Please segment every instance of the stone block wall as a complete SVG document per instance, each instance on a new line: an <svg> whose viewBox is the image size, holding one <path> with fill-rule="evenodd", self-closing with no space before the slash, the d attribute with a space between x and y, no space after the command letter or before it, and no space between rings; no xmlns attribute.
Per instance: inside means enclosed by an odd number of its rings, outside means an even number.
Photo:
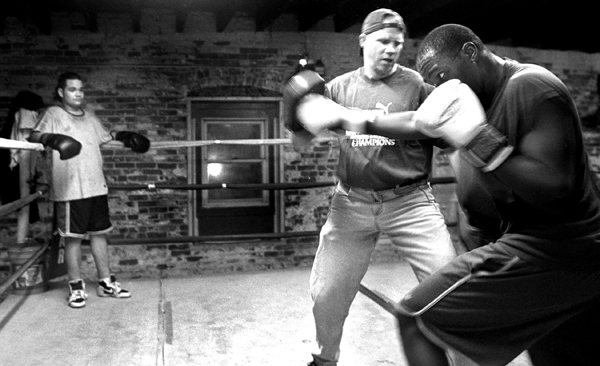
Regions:
<svg viewBox="0 0 600 366"><path fill-rule="evenodd" d="M326 80L360 66L358 32L333 33L327 19L312 31L301 33L290 31L290 20L278 20L268 32L252 32L253 23L241 13L220 32L216 32L217 22L211 13L191 13L186 15L184 24L177 24L178 16L159 10L147 10L140 14L139 29L134 29L130 14L106 14L98 17L98 33L86 31L81 17L68 13L55 14L52 19L57 25L51 35L42 35L31 25L7 18L5 34L0 39L0 125L6 120L11 100L19 91L30 90L42 96L50 104L57 76L65 70L77 71L85 78L87 103L111 130L137 130L155 141L190 140L187 130L187 97L204 96L238 97L281 96L281 84L294 73L298 59L306 53L326 64ZM112 269L121 277L176 276L201 273L311 266L317 243L317 237L200 243L169 243L169 238L189 235L189 193L180 190L134 191L113 190L109 194L114 230L110 238L164 239L164 245L110 245ZM105 171L109 184L170 183L183 185L189 181L186 148L154 149L143 155L119 149L104 149ZM568 85L583 116L593 114L599 106L595 76L600 72L600 55L506 47L489 45L497 54L546 66ZM296 152L289 146L282 146L283 182L332 181L338 156L336 143L323 143ZM326 218L332 187L284 191L284 232L319 230ZM5 249L15 236L16 214L0 217L0 274L5 277L9 271ZM435 191L450 226L456 223L456 202L451 184L437 187ZM33 236L49 237L52 207L44 198L39 203L42 220L31 227ZM588 128L586 138L594 167L597 172L600 158L598 131ZM398 256L386 240L382 240L373 256L374 261L399 260ZM414 68L414 56L419 40L408 39L399 63ZM434 177L452 175L446 157L442 153L436 157ZM95 270L88 246L83 249L85 277L95 278ZM288 133L282 128L282 138Z"/></svg>

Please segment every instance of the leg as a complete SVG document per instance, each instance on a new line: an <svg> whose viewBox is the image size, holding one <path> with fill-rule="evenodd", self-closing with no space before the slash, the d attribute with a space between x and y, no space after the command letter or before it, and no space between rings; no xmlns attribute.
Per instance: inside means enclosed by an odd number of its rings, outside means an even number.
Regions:
<svg viewBox="0 0 600 366"><path fill-rule="evenodd" d="M85 301L87 297L85 290L85 284L81 276L81 238L65 237L65 262L67 266L67 272L69 280L69 290L68 305L73 308L81 308L86 305Z"/></svg>
<svg viewBox="0 0 600 366"><path fill-rule="evenodd" d="M457 255L455 250L443 216L428 185L412 189L408 193L384 201L382 214L378 216L377 221L383 233L387 234L395 246L411 266L418 280L422 280L453 259Z"/></svg>
<svg viewBox="0 0 600 366"><path fill-rule="evenodd" d="M98 235L90 235L90 242L92 254L95 262L99 278L104 279L110 277L109 259L107 238L105 234Z"/></svg>
<svg viewBox="0 0 600 366"><path fill-rule="evenodd" d="M600 327L600 299L594 305L581 313L568 320L536 342L529 350L529 355L534 366L567 366L572 365L591 366L600 364L600 357L598 350L597 332Z"/></svg>
<svg viewBox="0 0 600 366"><path fill-rule="evenodd" d="M498 366L505 365L548 333L580 312L600 296L600 272L584 272L551 270L540 267L513 256L503 244L495 243L465 253L427 278L405 296L398 307L412 313L419 311L444 294L443 298L417 319L420 332L436 345L457 350L481 366ZM507 263L512 264L499 272L494 268ZM418 347L418 345L405 344L406 347ZM484 275L480 270L486 268ZM459 279L469 278L466 282ZM457 288L455 283L462 283Z"/></svg>
<svg viewBox="0 0 600 366"><path fill-rule="evenodd" d="M65 262L67 266L67 271L69 280L72 281L81 279L81 243L82 239L78 238L70 237L65 237Z"/></svg>
<svg viewBox="0 0 600 366"><path fill-rule="evenodd" d="M402 343L405 356L410 366L449 366L445 351L440 348L424 336L419 329L415 318L397 314L400 337Z"/></svg>
<svg viewBox="0 0 600 366"><path fill-rule="evenodd" d="M313 299L313 314L315 319L317 344L319 349L312 355L319 365L327 366L335 365L339 357L339 348L342 336L343 326L351 305L358 291L359 285L367 270L378 233L373 225L367 224L374 221L368 203L349 198L345 192L336 192L333 198L328 219L321 232L321 239L311 274L311 295Z"/></svg>

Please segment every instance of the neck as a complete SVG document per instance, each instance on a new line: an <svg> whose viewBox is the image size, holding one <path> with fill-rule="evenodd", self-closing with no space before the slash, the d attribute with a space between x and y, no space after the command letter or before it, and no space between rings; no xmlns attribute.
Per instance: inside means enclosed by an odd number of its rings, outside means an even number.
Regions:
<svg viewBox="0 0 600 366"><path fill-rule="evenodd" d="M502 58L492 54L489 58L485 59L484 70L487 76L485 80L483 93L480 97L483 106L486 109L490 107L497 92L501 85L503 81L504 74L503 69L505 62Z"/></svg>
<svg viewBox="0 0 600 366"><path fill-rule="evenodd" d="M384 74L379 73L374 69L373 68L366 65L363 67L364 73L364 75L368 78L372 80L377 80L382 79L391 75L397 70L399 66L398 64L394 64L393 66L388 73Z"/></svg>
<svg viewBox="0 0 600 366"><path fill-rule="evenodd" d="M62 104L63 109L69 113L73 115L83 115L83 111L81 108L77 107L77 108L64 104Z"/></svg>

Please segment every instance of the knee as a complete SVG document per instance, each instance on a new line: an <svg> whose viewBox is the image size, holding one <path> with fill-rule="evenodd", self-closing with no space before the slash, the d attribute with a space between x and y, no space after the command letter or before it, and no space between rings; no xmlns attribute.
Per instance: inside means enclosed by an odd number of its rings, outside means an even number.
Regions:
<svg viewBox="0 0 600 366"><path fill-rule="evenodd" d="M65 248L69 249L73 248L77 248L81 246L82 239L70 237L66 237L64 238L65 242Z"/></svg>

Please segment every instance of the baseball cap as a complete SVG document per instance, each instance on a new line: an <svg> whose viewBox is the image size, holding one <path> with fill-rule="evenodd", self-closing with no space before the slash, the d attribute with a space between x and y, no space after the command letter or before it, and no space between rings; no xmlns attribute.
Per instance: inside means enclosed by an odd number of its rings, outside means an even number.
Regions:
<svg viewBox="0 0 600 366"><path fill-rule="evenodd" d="M406 30L404 22L402 17L396 12L392 10L384 8L380 8L368 14L364 21L362 25L361 33L366 35L377 31L386 28L396 28L402 31Z"/></svg>

